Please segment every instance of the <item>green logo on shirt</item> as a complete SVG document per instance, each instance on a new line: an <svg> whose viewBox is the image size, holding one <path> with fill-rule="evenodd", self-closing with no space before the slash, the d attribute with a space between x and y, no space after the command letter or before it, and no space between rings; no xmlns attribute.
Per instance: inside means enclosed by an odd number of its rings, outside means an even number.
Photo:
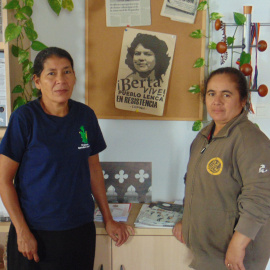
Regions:
<svg viewBox="0 0 270 270"><path fill-rule="evenodd" d="M84 126L82 126L81 125L79 134L81 135L82 141L84 144L88 144L87 131L86 132Z"/></svg>

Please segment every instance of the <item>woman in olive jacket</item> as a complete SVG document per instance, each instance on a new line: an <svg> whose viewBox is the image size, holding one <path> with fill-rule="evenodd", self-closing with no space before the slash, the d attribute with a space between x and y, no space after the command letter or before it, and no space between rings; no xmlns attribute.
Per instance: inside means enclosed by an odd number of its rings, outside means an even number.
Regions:
<svg viewBox="0 0 270 270"><path fill-rule="evenodd" d="M249 121L247 117L247 112L248 89L246 79L240 71L234 68L221 68L211 73L206 83L205 92L205 101L207 110L213 121L198 134L191 146L190 159L188 165L185 183L185 200L183 220L176 225L173 230L175 237L190 248L194 254L194 258L190 266L200 270L220 270L224 269L239 270L262 270L266 267L270 254L270 141L259 129L256 125Z"/></svg>

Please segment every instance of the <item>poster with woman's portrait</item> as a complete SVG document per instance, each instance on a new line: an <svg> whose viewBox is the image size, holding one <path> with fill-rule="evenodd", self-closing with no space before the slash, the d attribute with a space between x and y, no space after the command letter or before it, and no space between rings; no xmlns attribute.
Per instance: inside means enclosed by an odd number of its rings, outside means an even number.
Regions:
<svg viewBox="0 0 270 270"><path fill-rule="evenodd" d="M173 35L137 29L127 28L124 32L119 66L115 96L115 106L119 109L133 111L160 116L164 115L163 114L172 63L176 39L176 35Z"/></svg>

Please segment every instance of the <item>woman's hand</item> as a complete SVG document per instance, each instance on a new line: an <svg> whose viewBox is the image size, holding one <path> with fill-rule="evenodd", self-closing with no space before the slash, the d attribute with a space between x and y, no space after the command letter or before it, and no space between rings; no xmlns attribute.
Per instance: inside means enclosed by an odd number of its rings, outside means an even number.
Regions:
<svg viewBox="0 0 270 270"><path fill-rule="evenodd" d="M244 235L236 231L235 232L231 240L226 253L225 264L228 269L233 270L245 270L245 267L243 263L245 255L245 250L251 240L251 239Z"/></svg>
<svg viewBox="0 0 270 270"><path fill-rule="evenodd" d="M34 236L30 231L31 230L25 230L25 232L23 232L17 233L17 239L18 249L23 255L23 256L28 258L28 260L33 260L33 258L35 262L39 262L39 257L37 251L38 251L38 247L37 242Z"/></svg>
<svg viewBox="0 0 270 270"><path fill-rule="evenodd" d="M173 235L182 243L185 244L185 242L183 238L182 231L182 221L178 221L180 222L176 223L174 227L172 233L173 231Z"/></svg>
<svg viewBox="0 0 270 270"><path fill-rule="evenodd" d="M130 235L135 233L133 227L122 223L116 222L112 219L112 217L107 200L107 196L106 195L104 179L102 169L99 160L98 154L91 156L88 158L91 178L91 186L92 192L99 207L102 213L105 225L106 230L109 236L116 242L116 246L120 246L125 243Z"/></svg>
<svg viewBox="0 0 270 270"><path fill-rule="evenodd" d="M133 236L135 233L134 229L130 226L123 223L121 223L117 222L112 219L108 221L107 221L105 225L106 230L109 236L116 242L115 245L119 247L127 241L131 233Z"/></svg>

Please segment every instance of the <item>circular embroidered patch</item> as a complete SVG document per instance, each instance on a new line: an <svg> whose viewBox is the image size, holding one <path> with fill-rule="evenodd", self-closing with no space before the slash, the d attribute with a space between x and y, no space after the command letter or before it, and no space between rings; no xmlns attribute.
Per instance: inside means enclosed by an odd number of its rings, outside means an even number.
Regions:
<svg viewBox="0 0 270 270"><path fill-rule="evenodd" d="M217 157L216 157L212 159L207 163L207 169L208 173L210 173L212 175L219 175L222 171L223 167L223 163L221 159Z"/></svg>

